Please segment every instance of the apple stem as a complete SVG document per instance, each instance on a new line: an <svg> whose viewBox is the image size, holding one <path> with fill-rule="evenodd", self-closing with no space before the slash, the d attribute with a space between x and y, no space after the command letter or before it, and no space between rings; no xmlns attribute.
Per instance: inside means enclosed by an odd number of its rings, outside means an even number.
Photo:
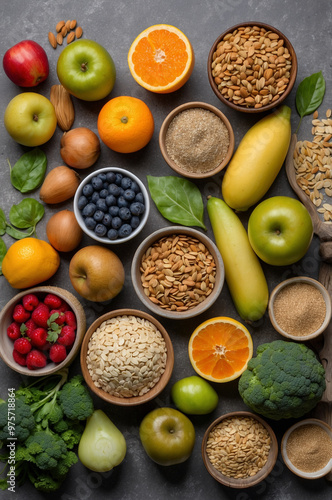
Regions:
<svg viewBox="0 0 332 500"><path fill-rule="evenodd" d="M82 72L86 72L87 70L87 63L83 63L82 62L81 67Z"/></svg>

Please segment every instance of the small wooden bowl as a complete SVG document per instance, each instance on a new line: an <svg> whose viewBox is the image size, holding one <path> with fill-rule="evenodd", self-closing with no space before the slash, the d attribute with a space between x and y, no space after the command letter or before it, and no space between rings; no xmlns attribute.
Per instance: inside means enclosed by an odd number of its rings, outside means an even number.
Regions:
<svg viewBox="0 0 332 500"><path fill-rule="evenodd" d="M212 46L208 55L207 68L209 82L213 91L220 101L227 106L238 111L246 113L261 113L272 109L280 105L289 95L295 83L297 72L297 59L295 51L292 45L286 36L277 29L270 25L260 22L252 21L250 22L245 22L237 24L223 32L215 41ZM213 57L218 45L226 35L241 27L250 27L252 26L256 26L260 28L264 28L268 31L271 31L279 35L279 38L284 40L284 45L288 50L291 55L292 61L292 66L290 72L290 78L286 89L277 101L268 104L259 108L249 107L234 104L236 103L227 99L222 95L212 75L211 65L213 61Z"/></svg>
<svg viewBox="0 0 332 500"><path fill-rule="evenodd" d="M301 426L310 424L317 425L321 427L329 434L332 440L332 428L325 422L321 420L313 418L309 418L300 421L296 423L287 430L283 436L281 443L281 452L283 460L289 470L299 477L307 479L317 479L325 476L332 471L332 457L329 461L325 467L317 471L313 472L305 472L299 469L293 465L289 458L287 454L287 441L289 437L293 431Z"/></svg>
<svg viewBox="0 0 332 500"><path fill-rule="evenodd" d="M171 340L165 328L153 317L145 312L133 309L119 309L107 313L96 319L88 329L82 344L80 358L81 368L83 376L89 388L98 396L106 402L120 406L134 406L142 404L155 398L165 388L171 377L174 365L174 352ZM98 387L94 383L87 366L87 357L89 341L92 335L103 322L111 318L125 315L130 315L146 319L156 326L162 335L166 343L167 355L166 368L160 379L155 386L142 396L126 397L120 397L114 396Z"/></svg>
<svg viewBox="0 0 332 500"><path fill-rule="evenodd" d="M188 178L201 179L210 177L218 173L227 166L233 154L235 141L234 138L234 133L231 124L225 115L217 108L207 103L201 102L188 102L177 107L168 114L161 126L159 134L159 144L161 152L165 160L171 168L177 173ZM200 173L198 172L190 172L181 167L169 156L166 145L166 136L168 128L173 119L180 113L186 110L194 108L202 108L211 112L220 118L228 130L229 138L229 145L227 153L223 161L216 167L212 170Z"/></svg>
<svg viewBox="0 0 332 500"><path fill-rule="evenodd" d="M70 365L76 357L82 342L86 329L86 318L84 310L82 306L76 297L68 291L64 289L52 286L41 286L28 289L23 291L14 296L5 306L2 310L0 316L0 355L3 360L10 368L19 373L31 377L38 377L48 375L56 372L61 369ZM64 361L58 364L49 361L46 366L35 370L31 370L24 366L21 366L15 362L12 355L13 349L13 341L7 335L7 328L12 322L12 316L15 305L21 301L24 296L30 293L35 294L40 297L46 296L46 294L51 293L61 298L68 304L75 314L77 322L76 339L68 355Z"/></svg>
<svg viewBox="0 0 332 500"><path fill-rule="evenodd" d="M201 450L204 464L210 474L215 480L224 485L233 488L242 489L251 487L257 484L270 474L276 462L278 454L278 443L275 435L271 427L259 416L253 413L245 411L240 411L236 412L233 412L222 415L210 424L205 433L203 438ZM271 445L267 461L261 470L254 476L246 478L240 478L238 479L226 476L219 471L211 464L206 451L207 441L211 430L223 420L229 418L233 418L236 417L250 417L261 423L268 430L271 440Z"/></svg>

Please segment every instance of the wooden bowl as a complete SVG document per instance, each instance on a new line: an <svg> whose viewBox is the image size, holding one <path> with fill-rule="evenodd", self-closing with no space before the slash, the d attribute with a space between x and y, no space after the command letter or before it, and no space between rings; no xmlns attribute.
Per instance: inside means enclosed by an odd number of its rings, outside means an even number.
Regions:
<svg viewBox="0 0 332 500"><path fill-rule="evenodd" d="M210 474L215 480L224 485L232 488L236 488L240 489L252 487L260 482L270 474L276 462L278 454L278 443L275 435L271 427L259 416L253 413L245 411L239 411L237 412L233 412L222 415L210 424L205 433L203 438L201 450L204 464ZM236 418L239 417L250 417L256 420L266 428L271 438L271 445L267 461L263 467L256 475L245 478L238 478L229 477L223 474L212 465L208 456L206 449L208 438L211 430L223 420L229 418Z"/></svg>
<svg viewBox="0 0 332 500"><path fill-rule="evenodd" d="M19 373L28 376L38 377L48 375L56 372L61 369L70 365L76 357L82 342L86 329L86 318L84 310L77 298L73 294L66 290L58 287L50 286L38 286L21 292L14 296L5 306L2 310L0 316L0 355L3 360L10 368ZM15 305L19 303L22 298L29 293L35 294L39 297L45 297L47 293L51 293L63 299L70 307L75 314L77 322L76 338L74 343L66 358L63 362L57 364L49 361L46 366L35 370L31 370L24 366L21 366L15 362L12 355L13 349L13 341L7 335L7 328L12 322L12 316Z"/></svg>
<svg viewBox="0 0 332 500"><path fill-rule="evenodd" d="M217 108L209 104L202 102L188 102L177 107L168 114L161 126L159 134L159 144L162 155L172 170L181 175L188 178L201 179L210 177L216 174L226 167L230 160L233 154L235 141L234 140L234 133L231 124L225 115ZM218 116L227 128L229 136L229 144L227 154L221 163L212 170L205 172L190 172L177 164L169 155L166 145L166 136L168 128L173 119L180 113L186 110L194 108L202 108L211 112Z"/></svg>
<svg viewBox="0 0 332 500"><path fill-rule="evenodd" d="M140 244L135 253L132 261L131 274L132 282L137 295L145 306L154 314L170 319L176 319L178 320L192 318L206 311L216 301L220 294L224 283L225 275L223 260L215 244L204 234L197 230L188 227L180 226L169 226L169 227L158 230L151 234ZM182 311L174 311L162 308L161 306L151 301L145 294L141 278L142 274L140 269L142 257L151 245L162 238L173 234L180 235L185 235L193 237L202 242L209 251L213 258L216 265L216 273L214 287L211 293L202 302L188 310Z"/></svg>
<svg viewBox="0 0 332 500"><path fill-rule="evenodd" d="M207 68L209 82L213 91L220 101L227 106L238 111L246 113L259 113L268 111L280 105L289 95L295 83L297 72L297 59L295 51L292 45L286 36L277 29L270 25L260 22L252 21L250 22L245 22L237 24L223 32L215 41L212 46L208 55ZM284 40L284 45L288 50L292 59L292 65L291 67L289 81L285 90L275 102L271 102L259 108L251 107L247 107L243 105L238 105L223 96L214 79L211 68L214 59L213 57L218 45L226 35L232 33L240 27L251 27L254 26L268 30L266 31L271 31L279 36L279 38ZM229 75L226 75L229 79L230 75L234 76L232 70ZM227 81L223 80L222 83Z"/></svg>
<svg viewBox="0 0 332 500"><path fill-rule="evenodd" d="M94 321L87 331L82 344L80 358L81 368L83 376L89 388L98 396L106 402L120 406L133 406L142 404L155 398L166 386L170 379L173 370L174 362L174 354L172 342L165 328L153 317L145 312L133 309L119 309L106 313ZM87 356L89 344L91 337L98 327L105 321L114 317L130 315L145 319L151 322L159 331L162 335L165 341L167 352L167 356L166 367L164 372L156 385L143 395L131 397L118 397L111 394L96 386L87 367Z"/></svg>

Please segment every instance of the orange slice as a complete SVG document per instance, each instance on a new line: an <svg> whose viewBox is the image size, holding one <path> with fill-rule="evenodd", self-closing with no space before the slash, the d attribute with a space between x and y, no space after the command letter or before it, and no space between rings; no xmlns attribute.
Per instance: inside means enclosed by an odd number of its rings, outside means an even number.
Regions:
<svg viewBox="0 0 332 500"><path fill-rule="evenodd" d="M130 47L128 55L128 64L131 73L136 82L146 89L158 93L170 93L180 88L187 82L194 68L194 54L193 49L189 40L178 28L165 24L159 24L148 28L138 35Z"/></svg>
<svg viewBox="0 0 332 500"><path fill-rule="evenodd" d="M253 354L253 344L251 336L246 327L239 322L231 318L225 317L217 317L208 320L199 325L194 331L190 338L188 349L190 361L195 371L202 377L210 381L223 383L236 379L242 374Z"/></svg>

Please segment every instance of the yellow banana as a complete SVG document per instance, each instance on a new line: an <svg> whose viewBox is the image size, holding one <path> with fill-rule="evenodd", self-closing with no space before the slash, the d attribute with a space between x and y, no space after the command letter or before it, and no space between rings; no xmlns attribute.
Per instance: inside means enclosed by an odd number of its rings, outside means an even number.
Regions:
<svg viewBox="0 0 332 500"><path fill-rule="evenodd" d="M210 197L207 203L207 209L211 223L216 243L224 262L226 280L232 299L241 318L247 321L257 321L263 316L266 310L269 296L267 282L260 263L249 242L247 233L240 219L224 201L214 197Z"/></svg>
<svg viewBox="0 0 332 500"><path fill-rule="evenodd" d="M250 128L241 141L231 161L228 166L222 181L222 195L225 202L232 208L238 211L244 211L259 201L266 193L277 176L283 164L288 150L291 137L291 126L290 122L291 110L288 106L282 106L274 112L266 116Z"/></svg>

